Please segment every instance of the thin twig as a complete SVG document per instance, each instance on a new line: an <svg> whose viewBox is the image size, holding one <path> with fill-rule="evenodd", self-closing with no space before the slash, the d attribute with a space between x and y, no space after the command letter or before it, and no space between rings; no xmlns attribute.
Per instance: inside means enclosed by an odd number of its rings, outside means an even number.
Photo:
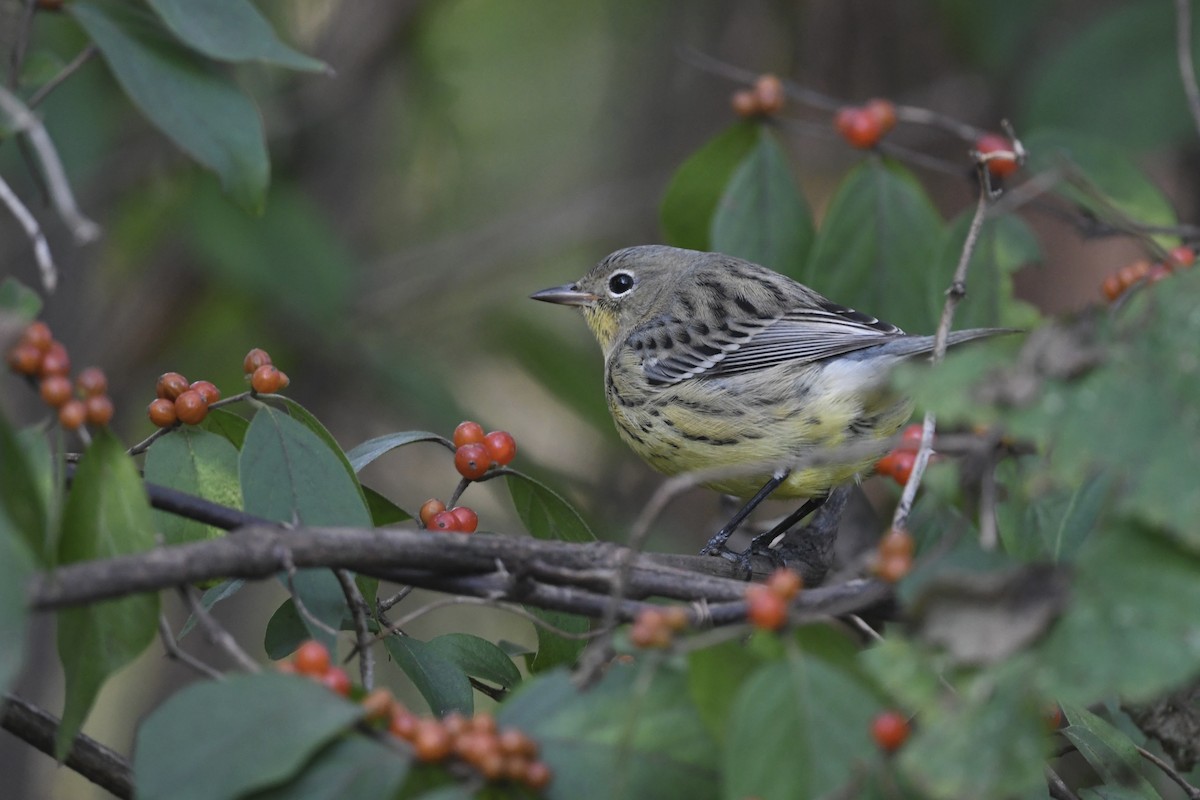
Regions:
<svg viewBox="0 0 1200 800"><path fill-rule="evenodd" d="M567 631L549 623L520 606L493 599L464 596L456 596L433 601L411 612L397 621L387 623L386 628L371 638L372 642L381 640L394 633L402 633L404 628L424 615L446 607L458 605L472 605L483 606L507 612L526 620L538 627L567 639L586 640L599 635L600 631L590 631L582 633Z"/></svg>
<svg viewBox="0 0 1200 800"><path fill-rule="evenodd" d="M221 649L236 663L245 670L252 673L260 672L262 667L243 650L232 635L220 625L203 605L194 587L189 584L178 586L179 593L198 623L205 632L210 642Z"/></svg>
<svg viewBox="0 0 1200 800"><path fill-rule="evenodd" d="M217 680L221 680L225 678L224 674L183 650L179 645L164 614L160 613L159 618L159 635L168 656L174 660L180 661L206 677Z"/></svg>
<svg viewBox="0 0 1200 800"><path fill-rule="evenodd" d="M376 600L376 611L377 615L381 615L385 613L411 594L414 589L412 586L405 586L390 597L383 600Z"/></svg>
<svg viewBox="0 0 1200 800"><path fill-rule="evenodd" d="M290 551L287 547L281 544L279 555L285 571L287 588L296 609L307 623L333 637L338 636L339 631L318 618L308 609L296 588L295 581L297 570Z"/></svg>
<svg viewBox="0 0 1200 800"><path fill-rule="evenodd" d="M30 109L36 108L53 91L78 70L99 51L94 43L90 43L56 75L40 87L30 98L27 104Z"/></svg>
<svg viewBox="0 0 1200 800"><path fill-rule="evenodd" d="M1175 0L1177 27L1176 45L1178 62L1181 76L1188 102L1188 106L1199 133L1200 131L1200 85L1198 85L1192 52L1191 15L1191 0Z"/></svg>
<svg viewBox="0 0 1200 800"><path fill-rule="evenodd" d="M24 230L32 245L41 276L42 285L47 293L53 292L57 286L58 274L47 240L36 219L15 193L4 179L0 176L0 200L5 204Z"/></svg>
<svg viewBox="0 0 1200 800"><path fill-rule="evenodd" d="M1136 750L1141 757L1156 766L1170 779L1180 787L1190 800L1200 800L1200 789L1188 782L1173 766L1151 752L1140 746L1136 746Z"/></svg>
<svg viewBox="0 0 1200 800"><path fill-rule="evenodd" d="M1080 800L1080 798L1069 788L1058 774L1051 767L1046 767L1046 772L1049 795L1056 800Z"/></svg>
<svg viewBox="0 0 1200 800"><path fill-rule="evenodd" d="M372 691L374 683L374 656L370 646L372 639L368 624L368 607L351 573L344 569L334 569L334 573L338 580L350 610L355 627L361 680L364 690Z"/></svg>

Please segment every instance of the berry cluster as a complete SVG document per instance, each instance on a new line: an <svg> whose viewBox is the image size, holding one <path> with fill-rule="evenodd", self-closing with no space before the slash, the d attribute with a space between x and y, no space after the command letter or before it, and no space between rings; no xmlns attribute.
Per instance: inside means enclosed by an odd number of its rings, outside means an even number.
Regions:
<svg viewBox="0 0 1200 800"><path fill-rule="evenodd" d="M757 78L753 87L735 92L731 99L732 108L739 117L746 118L772 116L781 111L785 103L786 94L783 82L774 74L763 74Z"/></svg>
<svg viewBox="0 0 1200 800"><path fill-rule="evenodd" d="M481 425L472 421L464 421L457 426L453 435L453 443L455 447L455 466L460 475L467 480L477 480L483 477L493 465L504 466L512 461L516 453L515 439L506 431L495 431L485 434Z"/></svg>
<svg viewBox="0 0 1200 800"><path fill-rule="evenodd" d="M871 733L873 738L880 749L887 753L892 753L899 749L907 739L911 731L910 723L902 713L894 710L888 710L877 715L872 722Z"/></svg>
<svg viewBox="0 0 1200 800"><path fill-rule="evenodd" d="M308 640L301 644L290 661L279 662L277 669L281 672L303 675L320 683L341 696L348 697L352 688L349 676L344 669L332 665L330 653L325 646L314 640Z"/></svg>
<svg viewBox="0 0 1200 800"><path fill-rule="evenodd" d="M288 386L290 381L287 375L272 364L271 356L265 350L258 348L253 348L246 355L243 362L243 371L248 375L252 389L257 394L269 394L274 393Z"/></svg>
<svg viewBox="0 0 1200 800"><path fill-rule="evenodd" d="M883 581L891 583L897 582L911 571L915 546L915 541L909 532L900 528L891 528L879 541L872 565L872 572Z"/></svg>
<svg viewBox="0 0 1200 800"><path fill-rule="evenodd" d="M986 159L986 166L992 178L1001 179L1015 172L1020 165L1015 156L1013 142L1000 134L990 133L982 136L976 140L974 147L975 152Z"/></svg>
<svg viewBox="0 0 1200 800"><path fill-rule="evenodd" d="M803 583L800 574L788 568L779 568L768 577L765 583L749 585L746 590L747 612L747 620L757 628L765 630L778 630L783 627L787 620L789 603L795 598L802 588Z"/></svg>
<svg viewBox="0 0 1200 800"><path fill-rule="evenodd" d="M449 532L457 532L469 534L476 531L478 524L478 514L468 507L459 506L448 510L441 500L431 498L422 505L419 512L419 518L423 527L430 530Z"/></svg>
<svg viewBox="0 0 1200 800"><path fill-rule="evenodd" d="M1132 287L1141 283L1153 284L1171 275L1174 271L1190 267L1195 263L1196 255L1192 247L1180 246L1171 250L1166 261L1152 262L1141 260L1122 268L1105 279L1102 285L1102 291L1108 302L1114 302Z"/></svg>
<svg viewBox="0 0 1200 800"><path fill-rule="evenodd" d="M914 424L905 428L902 434L900 445L877 461L875 468L875 474L890 476L901 486L906 485L913 469L923 432L923 424Z"/></svg>
<svg viewBox="0 0 1200 800"><path fill-rule="evenodd" d="M834 116L834 128L852 146L859 149L870 149L875 147L883 137L894 128L897 118L895 104L885 99L873 98L861 106L846 106L839 109Z"/></svg>
<svg viewBox="0 0 1200 800"><path fill-rule="evenodd" d="M109 425L114 413L114 406L107 393L108 382L104 372L96 367L89 367L80 372L73 385L70 378L70 359L66 347L54 338L48 325L41 321L35 321L26 327L18 341L9 351L6 359L12 371L37 381L41 398L50 407L57 410L59 423L66 430L76 430L86 423L97 427Z"/></svg>
<svg viewBox="0 0 1200 800"><path fill-rule="evenodd" d="M686 610L679 606L665 606L667 607L643 609L636 617L629 634L631 643L636 647L650 649L664 649L670 646L675 634L687 628L690 622Z"/></svg>
<svg viewBox="0 0 1200 800"><path fill-rule="evenodd" d="M178 422L191 425L200 424L207 415L209 406L220 399L221 393L214 384L208 381L189 382L181 373L169 372L160 376L156 384L156 399L149 404L147 411L150 421L159 428L171 427Z"/></svg>

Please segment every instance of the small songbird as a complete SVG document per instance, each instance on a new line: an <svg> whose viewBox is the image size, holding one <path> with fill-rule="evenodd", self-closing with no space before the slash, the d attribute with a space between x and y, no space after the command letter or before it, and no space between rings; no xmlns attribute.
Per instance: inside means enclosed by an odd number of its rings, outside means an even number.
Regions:
<svg viewBox="0 0 1200 800"><path fill-rule="evenodd" d="M727 255L651 245L626 248L608 255L576 283L538 291L532 299L578 307L604 352L605 390L611 414L622 438L650 465L669 476L704 469L709 489L753 500L745 512L763 497L818 499L869 469L912 413L912 403L889 387L888 370L905 358L933 351L934 336L909 335L896 326L835 303L794 280L765 267ZM1006 331L1001 328L954 331L947 341L952 345ZM718 534L704 552L722 549L731 529Z"/></svg>

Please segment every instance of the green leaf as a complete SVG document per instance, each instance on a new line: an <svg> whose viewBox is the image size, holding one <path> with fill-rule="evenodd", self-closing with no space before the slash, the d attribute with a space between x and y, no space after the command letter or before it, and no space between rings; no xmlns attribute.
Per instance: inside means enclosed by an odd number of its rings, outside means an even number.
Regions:
<svg viewBox="0 0 1200 800"><path fill-rule="evenodd" d="M562 497L545 485L530 476L514 471L506 476L506 481L515 510L529 532L536 538L575 542L594 541L596 537L575 509Z"/></svg>
<svg viewBox="0 0 1200 800"><path fill-rule="evenodd" d="M253 800L341 800L351 798L355 800L393 800L409 773L410 762L402 753L381 743L362 736L353 735L339 739L319 752L296 777L285 783L249 796Z"/></svg>
<svg viewBox="0 0 1200 800"><path fill-rule="evenodd" d="M245 579L232 579L223 581L207 589L200 598L200 605L206 610L210 610L217 604L237 594L245 584ZM181 641L194 627L198 621L195 615L191 613L177 635L177 639Z"/></svg>
<svg viewBox="0 0 1200 800"><path fill-rule="evenodd" d="M1138 224L1146 226L1175 226L1178 220L1173 206L1164 194L1130 158L1127 152L1105 140L1065 131L1038 130L1022 139L1029 154L1028 163L1030 168L1039 171L1066 170L1066 179L1077 175L1083 185L1065 179L1055 184L1055 191L1093 214L1099 219L1124 229L1128 220L1136 220ZM1175 238L1163 236L1159 240L1166 246L1174 246Z"/></svg>
<svg viewBox="0 0 1200 800"><path fill-rule="evenodd" d="M28 621L26 587L27 580L33 574L35 563L27 546L6 514L0 508L0 641L3 645L0 649L0 693L5 692L24 664L27 646L27 627Z"/></svg>
<svg viewBox="0 0 1200 800"><path fill-rule="evenodd" d="M352 469L355 473L360 472L363 468L391 450L417 442L437 442L445 444L449 444L445 438L433 433L422 431L405 431L380 436L366 441L353 448L346 454Z"/></svg>
<svg viewBox="0 0 1200 800"><path fill-rule="evenodd" d="M985 218L968 265L967 296L957 307L954 322L954 328L995 327L1030 327L1039 317L1034 306L1014 298L1012 275L1018 270L1041 259L1040 248L1034 233L1022 219L1012 215ZM974 213L973 209L954 219L944 233L937 258L939 280L942 286L948 287L954 276ZM945 298L943 292L930 292L926 299L931 318L940 316Z"/></svg>
<svg viewBox="0 0 1200 800"><path fill-rule="evenodd" d="M255 60L274 65L304 71L331 71L325 63L296 51L282 42L268 22L253 5L245 0L206 0L202 4L187 0L148 0L149 4L173 33L185 44L211 58L225 61L238 62Z"/></svg>
<svg viewBox="0 0 1200 800"><path fill-rule="evenodd" d="M473 690L466 674L454 663L428 644L408 636L394 635L384 639L385 648L413 683L436 715L441 716L452 711L457 711L470 716L473 712Z"/></svg>
<svg viewBox="0 0 1200 800"><path fill-rule="evenodd" d="M563 666L573 666L586 643L582 635L587 633L591 626L590 620L585 617L565 612L545 610L525 605L525 610L557 629L574 635L571 637L563 636L540 625L534 625L538 643L536 653L528 662L529 671L536 674Z"/></svg>
<svg viewBox="0 0 1200 800"><path fill-rule="evenodd" d="M238 471L238 450L222 436L198 428L184 427L160 438L152 444L147 452L143 468L145 481L181 491L230 508L242 509L242 497ZM153 511L155 523L170 545L215 538L225 534L221 529L163 511Z"/></svg>
<svg viewBox="0 0 1200 800"><path fill-rule="evenodd" d="M293 599L289 597L280 604L267 623L264 635L264 650L270 659L277 661L287 657L296 651L300 644L311 637L309 628L296 606Z"/></svg>
<svg viewBox="0 0 1200 800"><path fill-rule="evenodd" d="M769 800L774 798L821 797L849 783L856 763L873 750L869 732L871 719L879 709L879 700L840 657L833 663L823 657L792 648L784 661L766 665L745 681L732 705L725 741L725 798L755 796Z"/></svg>
<svg viewBox="0 0 1200 800"><path fill-rule="evenodd" d="M738 166L758 141L757 124L750 122L739 122L707 143L697 151L676 171L667 188L660 211L662 226L666 243L679 247L703 251L712 249L709 236L713 217L725 188Z"/></svg>
<svg viewBox="0 0 1200 800"><path fill-rule="evenodd" d="M312 526L371 527L371 518L356 481L340 453L298 421L271 407L262 406L252 419L240 454L239 471L246 512L266 519ZM294 578L295 589L307 609L316 619L337 631L347 606L340 585L330 570L298 570ZM332 649L334 636L306 619L312 636Z"/></svg>
<svg viewBox="0 0 1200 800"><path fill-rule="evenodd" d="M724 190L712 220L710 241L712 250L740 257L795 277L799 276L812 245L815 233L811 212L793 177L785 155L772 131L761 125L756 145L742 160Z"/></svg>
<svg viewBox="0 0 1200 800"><path fill-rule="evenodd" d="M1069 723L1061 732L1075 747L1107 784L1120 787L1132 793L1128 796L1157 800L1160 796L1140 771L1142 764L1134 742L1112 725L1083 707L1065 703L1061 708Z"/></svg>
<svg viewBox="0 0 1200 800"><path fill-rule="evenodd" d="M1143 0L1110 6L1104 14L1091 16L1090 23L1045 50L1046 56L1026 70L1028 88L1015 96L1024 102L1017 117L1019 130L1053 126L1103 137L1126 149L1146 150L1195 135L1180 77L1176 51L1176 25L1171 4ZM1193 53L1200 58L1196 34L1193 28Z"/></svg>
<svg viewBox="0 0 1200 800"><path fill-rule="evenodd" d="M540 745L542 759L555 768L555 778L544 794L551 800L578 800L655 797L703 800L719 796L718 750L688 698L686 682L681 674L665 668L644 672L644 666L614 664L598 683L580 692L563 669L526 681L516 695L499 707L498 720L504 726L515 726L533 737Z"/></svg>
<svg viewBox="0 0 1200 800"><path fill-rule="evenodd" d="M723 642L719 644L694 650L689 653L687 674L690 696L711 735L719 741L723 741L727 732L729 716L733 712L735 699L746 679L762 666L764 659L754 650L747 648L741 640Z"/></svg>
<svg viewBox="0 0 1200 800"><path fill-rule="evenodd" d="M221 408L210 410L204 421L200 425L203 429L221 436L231 443L237 449L241 450L249 424L247 419L239 415Z"/></svg>
<svg viewBox="0 0 1200 800"><path fill-rule="evenodd" d="M301 423L323 441L344 467L353 485L357 488L364 503L366 499L357 477L357 471L351 464L348 457L337 441L324 425L310 412L300 404L289 398L281 396L280 398L291 417Z"/></svg>
<svg viewBox="0 0 1200 800"><path fill-rule="evenodd" d="M363 486L363 490L374 527L381 527L413 519L413 516L373 489Z"/></svg>
<svg viewBox="0 0 1200 800"><path fill-rule="evenodd" d="M942 296L946 285L936 285L939 277L930 267L943 233L943 221L915 177L901 165L871 157L847 174L831 201L801 280L834 300L898 325L914 333L933 332L937 316L930 311L929 295Z"/></svg>
<svg viewBox="0 0 1200 800"><path fill-rule="evenodd" d="M154 547L154 528L149 505L137 468L118 440L106 429L99 430L78 464L64 510L58 560L61 565L148 551ZM60 611L58 615L57 642L66 682L64 713L56 738L56 755L64 758L87 716L100 689L109 676L137 657L156 638L159 606L157 594L141 594Z"/></svg>
<svg viewBox="0 0 1200 800"><path fill-rule="evenodd" d="M38 294L13 277L9 277L0 282L0 310L11 313L23 320L28 321L35 319L42 309L42 301Z"/></svg>
<svg viewBox="0 0 1200 800"><path fill-rule="evenodd" d="M143 114L186 153L219 176L223 187L241 207L256 213L261 212L270 173L261 118L253 102L227 77L201 58L179 46L151 16L133 5L105 0L79 0L63 7L86 31L109 66L119 84Z"/></svg>
<svg viewBox="0 0 1200 800"><path fill-rule="evenodd" d="M314 681L298 677L265 672L255 675L233 675L224 681L196 683L175 694L147 717L138 730L134 753L134 774L140 800L205 800L236 797L289 780L320 749L352 726L364 714L361 706L346 701Z"/></svg>
<svg viewBox="0 0 1200 800"><path fill-rule="evenodd" d="M512 689L521 682L520 672L509 656L492 642L474 635L462 633L451 633L434 638L427 643L427 648L459 667L466 675L484 680L496 684L505 689Z"/></svg>
<svg viewBox="0 0 1200 800"><path fill-rule="evenodd" d="M47 551L55 545L48 533L48 521L43 492L39 487L35 472L16 433L10 426L4 415L0 412L0 510L8 519L15 533L21 537L31 553L35 554L44 565L55 564L55 554Z"/></svg>

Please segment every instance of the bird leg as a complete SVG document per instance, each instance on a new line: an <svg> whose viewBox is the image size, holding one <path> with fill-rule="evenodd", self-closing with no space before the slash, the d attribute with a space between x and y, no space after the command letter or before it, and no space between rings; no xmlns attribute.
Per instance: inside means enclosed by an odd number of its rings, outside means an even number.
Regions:
<svg viewBox="0 0 1200 800"><path fill-rule="evenodd" d="M763 487L738 510L722 528L700 551L700 555L717 555L736 562L738 555L726 547L726 542L750 513L778 487L790 475L790 470L784 470L770 477Z"/></svg>
<svg viewBox="0 0 1200 800"><path fill-rule="evenodd" d="M783 520L766 532L756 535L752 540L749 550L750 554L764 554L768 552L770 545L776 537L785 532L802 519L822 507L828 499L828 494L807 499L804 504L789 515Z"/></svg>

